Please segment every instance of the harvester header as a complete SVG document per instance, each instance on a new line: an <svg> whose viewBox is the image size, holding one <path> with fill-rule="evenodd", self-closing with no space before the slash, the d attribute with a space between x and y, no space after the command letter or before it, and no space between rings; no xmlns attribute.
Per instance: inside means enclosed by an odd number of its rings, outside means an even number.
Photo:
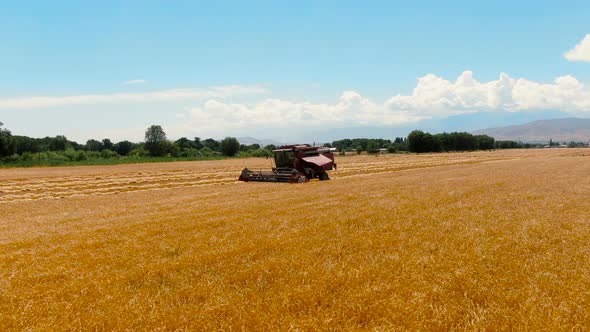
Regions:
<svg viewBox="0 0 590 332"><path fill-rule="evenodd" d="M334 156L330 148L323 148L307 145L309 144L300 144L298 145L286 145L274 150L273 151L275 168L274 166L271 171L253 171L246 168L243 170L239 178L240 181L281 182L299 183L309 181L315 178L322 180L330 180L327 171L337 168L334 160Z"/></svg>

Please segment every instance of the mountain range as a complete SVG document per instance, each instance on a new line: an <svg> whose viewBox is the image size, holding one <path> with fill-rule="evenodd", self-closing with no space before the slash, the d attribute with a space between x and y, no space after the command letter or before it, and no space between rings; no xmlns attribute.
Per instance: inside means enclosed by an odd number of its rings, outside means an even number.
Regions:
<svg viewBox="0 0 590 332"><path fill-rule="evenodd" d="M259 139L252 137L238 137L237 139L240 143L241 144L247 145L258 144L263 147L271 144L277 146L279 146L285 144L272 139Z"/></svg>
<svg viewBox="0 0 590 332"><path fill-rule="evenodd" d="M532 143L547 142L551 139L561 142L586 142L590 140L590 118L571 118L570 114L559 111L546 110L534 112L480 112L427 120L398 126L355 126L339 128L321 128L315 127L301 130L297 137L292 137L287 140L283 139L259 139L251 137L242 137L237 139L243 144L250 144L257 143L263 146L269 144L280 145L284 143L316 143L327 142L347 138L378 138L393 139L397 137L405 137L412 131L417 129L432 133L451 132L455 131L489 135L498 140L513 140Z"/></svg>
<svg viewBox="0 0 590 332"><path fill-rule="evenodd" d="M472 133L477 134L483 134L491 136L498 140L511 140L535 143L547 143L550 139L557 142L568 142L572 141L579 142L590 142L590 119L584 118L561 118L559 119L541 120L530 122L525 124L479 130Z"/></svg>

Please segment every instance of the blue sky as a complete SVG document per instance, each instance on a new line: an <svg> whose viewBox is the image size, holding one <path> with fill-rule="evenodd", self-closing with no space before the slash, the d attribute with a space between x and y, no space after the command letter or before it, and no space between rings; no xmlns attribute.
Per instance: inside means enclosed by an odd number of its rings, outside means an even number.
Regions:
<svg viewBox="0 0 590 332"><path fill-rule="evenodd" d="M252 136L284 139L295 138L302 127L341 127L361 125L398 125L431 118L482 111L529 112L556 108L583 117L590 111L590 60L586 61L585 35L590 34L590 3L586 1L218 1L214 3L191 1L99 1L82 3L78 1L23 1L0 4L0 121L14 133L35 136L62 134L82 142L90 138L142 139L142 132L150 123L162 124L172 139L181 136ZM563 55L580 44L580 50L569 60Z"/></svg>

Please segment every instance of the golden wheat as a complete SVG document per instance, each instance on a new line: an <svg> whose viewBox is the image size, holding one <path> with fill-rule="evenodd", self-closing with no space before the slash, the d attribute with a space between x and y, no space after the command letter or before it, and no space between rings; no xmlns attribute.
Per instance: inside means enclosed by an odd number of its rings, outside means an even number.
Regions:
<svg viewBox="0 0 590 332"><path fill-rule="evenodd" d="M590 154L582 149L536 150L414 155L349 156L337 158L339 169L331 173L332 181L315 181L301 185L236 182L241 167L264 169L271 167L267 159L250 159L160 164L0 170L0 312L0 330L302 330L335 329L413 330L486 329L566 330L590 328L590 188Z"/></svg>

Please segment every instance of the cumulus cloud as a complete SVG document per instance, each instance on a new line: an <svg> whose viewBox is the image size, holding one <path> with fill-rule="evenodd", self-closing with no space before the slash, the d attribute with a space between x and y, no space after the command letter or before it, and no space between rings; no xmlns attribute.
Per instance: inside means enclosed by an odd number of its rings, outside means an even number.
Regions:
<svg viewBox="0 0 590 332"><path fill-rule="evenodd" d="M570 61L581 61L590 62L590 34L587 34L582 41L578 44L572 49L563 54L565 58Z"/></svg>
<svg viewBox="0 0 590 332"><path fill-rule="evenodd" d="M146 80L140 79L136 79L132 80L129 80L124 82L124 84L129 85L138 84L142 84L147 82Z"/></svg>
<svg viewBox="0 0 590 332"><path fill-rule="evenodd" d="M431 118L485 111L505 111L516 112L554 109L574 113L590 113L590 88L571 76L557 77L552 83L540 83L521 78L513 78L502 72L498 79L485 82L478 81L471 71L465 71L454 81L447 80L433 74L429 74L419 78L416 86L411 95L397 95L381 103L371 101L355 91L345 91L335 103L322 103L298 102L272 98L268 98L252 103L230 103L216 99L209 99L197 107L191 109L187 118L187 127L212 134L228 132L235 129L246 128L289 128L317 126L341 127L363 125L398 125Z"/></svg>
<svg viewBox="0 0 590 332"><path fill-rule="evenodd" d="M428 74L419 78L412 92L407 95L397 95L382 101L371 100L355 91L344 91L332 102L314 102L273 98L263 87L234 85L196 89L177 89L132 93L100 94L57 97L39 97L0 99L0 110L32 109L74 105L80 110L97 108L91 106L109 104L109 111L128 110L131 102L143 107L150 107L154 123L175 117L173 131L179 135L197 135L219 137L228 133L265 136L269 130L290 133L316 128L322 129L351 127L360 125L375 126L394 126L437 117L486 111L498 111L521 112L543 110L557 110L590 117L590 87L569 75L555 78L552 82L537 82L522 78L514 78L502 72L497 79L486 81L477 80L471 71L465 71L452 81L433 74Z"/></svg>
<svg viewBox="0 0 590 332"><path fill-rule="evenodd" d="M521 78L515 79L502 72L498 79L487 82L481 82L475 79L471 71L465 71L453 82L444 79L432 74L419 78L418 82L411 95L398 95L385 102L391 111L404 111L430 117L484 111L522 111L555 109L570 112L585 112L590 111L590 87L586 86L570 75L556 78L553 83L540 83Z"/></svg>
<svg viewBox="0 0 590 332"><path fill-rule="evenodd" d="M130 93L94 94L67 96L52 96L32 97L0 99L0 109L23 109L44 108L73 105L113 103L129 103L162 102L180 100L199 100L213 98L224 98L235 96L257 94L263 94L267 92L265 88L257 86L250 86L230 85L228 86L223 86L204 88L172 89L146 92Z"/></svg>
<svg viewBox="0 0 590 332"><path fill-rule="evenodd" d="M420 119L413 115L402 112L392 112L386 108L384 104L377 104L353 91L346 91L341 94L339 101L333 104L323 103L296 102L279 99L268 98L253 104L233 103L228 103L218 100L212 99L205 102L200 106L190 110L190 121L187 125L193 128L197 128L202 132L213 134L246 127L253 128L295 128L299 126L319 126L334 127L350 125L369 124L394 125L414 121Z"/></svg>
<svg viewBox="0 0 590 332"><path fill-rule="evenodd" d="M418 79L417 85L414 89L412 94L407 96L399 95L394 97L386 102L390 110L402 110L410 112L419 112L427 116L446 115L455 114L479 110L485 110L493 107L498 104L502 104L506 103L506 98L510 99L510 94L502 93L498 86L512 83L507 75L502 74L499 81L495 81L483 84L474 79L471 71L465 71L459 76L455 82L451 82L435 75L431 74L426 75Z"/></svg>

